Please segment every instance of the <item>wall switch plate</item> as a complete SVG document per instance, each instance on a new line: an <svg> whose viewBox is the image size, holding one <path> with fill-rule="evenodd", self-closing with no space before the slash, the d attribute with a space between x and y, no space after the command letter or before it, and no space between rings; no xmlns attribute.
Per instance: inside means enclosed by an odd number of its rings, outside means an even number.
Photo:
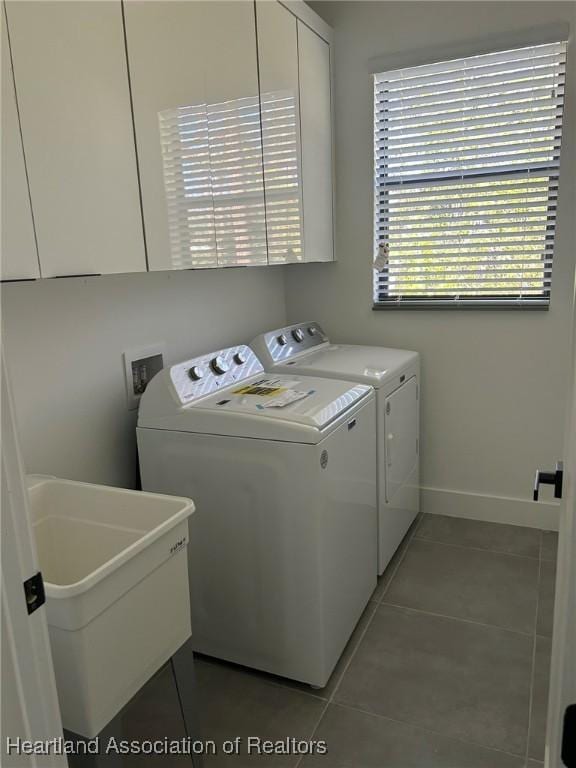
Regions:
<svg viewBox="0 0 576 768"><path fill-rule="evenodd" d="M153 376L164 368L164 343L159 343L149 346L123 352L126 390L128 407L132 411L138 408L140 398Z"/></svg>

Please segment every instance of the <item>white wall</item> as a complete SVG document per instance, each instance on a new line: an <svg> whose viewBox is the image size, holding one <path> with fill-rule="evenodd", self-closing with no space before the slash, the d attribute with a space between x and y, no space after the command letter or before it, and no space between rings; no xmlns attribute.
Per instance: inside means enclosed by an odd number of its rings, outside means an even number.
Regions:
<svg viewBox="0 0 576 768"><path fill-rule="evenodd" d="M371 81L367 61L373 57L421 49L454 45L568 19L575 13L573 3L501 2L345 2L311 4L335 27L335 61L337 228L338 263L275 268L146 274L3 285L3 332L27 471L51 473L65 477L131 486L135 475L134 413L126 409L121 351L162 340L166 342L166 364L220 346L251 339L257 332L285 322L285 288L289 319L318 318L335 340L412 348L421 351L423 368L423 480L425 509L554 526L554 508L528 503L534 469L552 466L561 454L574 262L574 76L570 85L567 105L553 297L550 312L406 311L371 311L372 195L371 141L372 131Z"/></svg>
<svg viewBox="0 0 576 768"><path fill-rule="evenodd" d="M398 55L406 65L410 51L434 48L443 49L526 29L574 19L574 3L555 2L340 2L310 3L335 29L336 234L337 264L290 267L287 274L287 308L289 320L318 319L333 339L344 342L378 344L419 350L422 356L423 384L422 415L422 480L425 488L443 491L423 491L423 505L428 510L538 524L555 524L555 508L509 500L496 502L488 496L525 500L530 497L534 469L552 467L562 453L572 289L575 254L573 230L574 208L575 77L572 71L566 110L556 253L550 311L376 311L371 310L372 251L372 86L368 62L372 57ZM459 491L478 497L443 492Z"/></svg>
<svg viewBox="0 0 576 768"><path fill-rule="evenodd" d="M135 481L136 453L135 430L136 411L127 410L122 352L158 341L166 342L165 364L221 347L249 341L261 330L285 323L283 268L272 267L142 274L50 280L2 285L3 340L13 392L26 472L54 474L66 478L132 487Z"/></svg>

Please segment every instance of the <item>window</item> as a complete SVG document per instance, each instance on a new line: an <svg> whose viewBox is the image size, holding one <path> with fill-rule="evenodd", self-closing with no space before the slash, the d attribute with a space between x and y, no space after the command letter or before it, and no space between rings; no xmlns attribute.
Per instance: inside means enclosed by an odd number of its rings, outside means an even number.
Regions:
<svg viewBox="0 0 576 768"><path fill-rule="evenodd" d="M565 72L566 45L562 42L476 56L374 75L374 174L375 178L374 303L379 307L548 306L550 294L556 215Z"/></svg>

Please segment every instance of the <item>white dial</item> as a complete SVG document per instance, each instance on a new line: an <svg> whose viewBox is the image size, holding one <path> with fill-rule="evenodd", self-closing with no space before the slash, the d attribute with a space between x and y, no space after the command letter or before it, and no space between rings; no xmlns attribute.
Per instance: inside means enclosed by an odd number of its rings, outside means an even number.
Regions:
<svg viewBox="0 0 576 768"><path fill-rule="evenodd" d="M214 373L221 375L225 373L229 370L229 365L223 357L220 355L212 359L210 365Z"/></svg>
<svg viewBox="0 0 576 768"><path fill-rule="evenodd" d="M295 341L299 343L303 340L304 336L303 331L299 328L292 331L292 335Z"/></svg>
<svg viewBox="0 0 576 768"><path fill-rule="evenodd" d="M191 380L196 381L200 380L204 375L204 370L199 366L196 365L191 367L188 371L188 375Z"/></svg>

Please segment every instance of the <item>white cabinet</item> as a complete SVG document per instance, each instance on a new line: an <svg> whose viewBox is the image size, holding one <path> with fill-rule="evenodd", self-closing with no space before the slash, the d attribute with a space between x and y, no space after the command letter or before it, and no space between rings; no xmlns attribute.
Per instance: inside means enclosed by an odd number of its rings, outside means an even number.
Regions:
<svg viewBox="0 0 576 768"><path fill-rule="evenodd" d="M174 269L238 265L267 264L267 256L254 4L249 0L181 2L126 0L126 29L146 234L150 269Z"/></svg>
<svg viewBox="0 0 576 768"><path fill-rule="evenodd" d="M298 20L298 39L302 157L304 220L304 261L329 261L334 258L333 237L333 195L330 54L330 45L302 22Z"/></svg>
<svg viewBox="0 0 576 768"><path fill-rule="evenodd" d="M329 43L311 29L313 13L302 4L246 0L125 0L123 17L121 0L70 2L58 0L8 0L6 9L11 51L3 38L2 109L2 280L157 270L322 261L333 259L332 212L332 162Z"/></svg>
<svg viewBox="0 0 576 768"><path fill-rule="evenodd" d="M263 0L255 4L250 0L174 2L167 0L127 0L124 9L149 267L156 270L332 260L332 160L329 45L279 3Z"/></svg>
<svg viewBox="0 0 576 768"><path fill-rule="evenodd" d="M128 272L146 269L123 31L120 1L56 2L45 0L40 2L7 2L7 13L17 94L42 276Z"/></svg>
<svg viewBox="0 0 576 768"><path fill-rule="evenodd" d="M256 6L263 137L263 153L269 263L328 261L333 260L333 205L330 46L325 40L280 3L267 0L257 0Z"/></svg>
<svg viewBox="0 0 576 768"><path fill-rule="evenodd" d="M36 278L40 276L34 232L18 118L4 8L0 12L2 56L2 121L1 125L2 165L1 197L2 201L2 237L1 242L2 254L0 279L7 280Z"/></svg>
<svg viewBox="0 0 576 768"><path fill-rule="evenodd" d="M268 257L269 263L284 263L303 261L303 218L298 53L297 18L279 3L268 0L257 0L256 4L263 152Z"/></svg>

